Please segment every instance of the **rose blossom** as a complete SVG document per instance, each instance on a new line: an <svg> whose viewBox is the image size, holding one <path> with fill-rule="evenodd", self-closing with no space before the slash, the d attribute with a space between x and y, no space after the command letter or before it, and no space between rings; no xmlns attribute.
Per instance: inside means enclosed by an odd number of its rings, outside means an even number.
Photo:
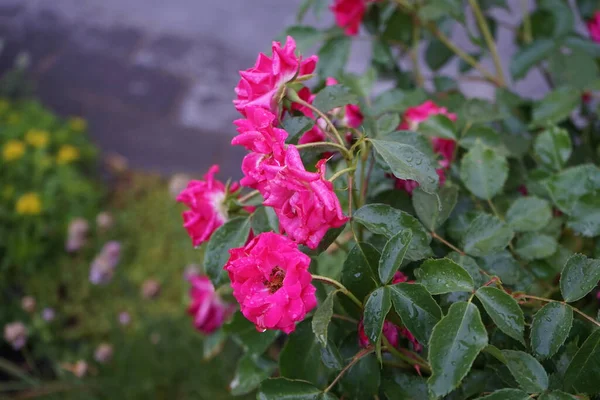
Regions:
<svg viewBox="0 0 600 400"><path fill-rule="evenodd" d="M383 335L389 342L393 347L397 347L398 343L398 328L391 322L385 320L383 327ZM368 347L371 344L364 330L363 320L361 320L358 325L358 331L359 345L364 348Z"/></svg>
<svg viewBox="0 0 600 400"><path fill-rule="evenodd" d="M161 290L161 283L153 279L148 279L143 282L141 289L141 293L143 298L148 299L153 299L157 298L160 294Z"/></svg>
<svg viewBox="0 0 600 400"><path fill-rule="evenodd" d="M114 219L112 215L108 212L105 211L98 214L96 218L96 223L97 227L101 232L105 232L109 230L114 224Z"/></svg>
<svg viewBox="0 0 600 400"><path fill-rule="evenodd" d="M36 301L34 297L30 296L26 296L21 299L21 305L22 309L28 313L32 313L35 311L36 305Z"/></svg>
<svg viewBox="0 0 600 400"><path fill-rule="evenodd" d="M344 32L348 35L354 35L358 34L360 24L365 13L367 0L335 0L334 4L330 8L334 14L335 20L337 25L344 29Z"/></svg>
<svg viewBox="0 0 600 400"><path fill-rule="evenodd" d="M129 313L125 311L119 313L118 319L120 324L124 326L127 326L131 322L131 318Z"/></svg>
<svg viewBox="0 0 600 400"><path fill-rule="evenodd" d="M75 252L79 250L84 246L87 241L87 235L89 231L89 223L85 219L81 218L74 218L69 224L67 238L65 245L65 250L70 253Z"/></svg>
<svg viewBox="0 0 600 400"><path fill-rule="evenodd" d="M317 247L319 243L329 228L336 228L342 226L349 219L343 215L339 200L333 189L333 184L325 178L325 160L321 160L317 164L318 173L309 172L304 169L298 150L293 146L287 146L285 166L281 168L264 167L274 172L274 179L269 183L270 191L269 196L264 200L264 205L273 207L279 219L281 229L292 239L313 249Z"/></svg>
<svg viewBox="0 0 600 400"><path fill-rule="evenodd" d="M211 334L222 326L225 320L229 318L233 312L235 308L231 305L224 302L222 300L216 292L212 283L207 276L194 275L188 278L191 285L190 293L191 302L187 310L188 314L194 317L194 327L204 334Z"/></svg>
<svg viewBox="0 0 600 400"><path fill-rule="evenodd" d="M242 115L246 116L246 107L262 107L279 115L276 94L283 89L283 85L296 77L300 78L306 75L312 74L315 69L318 57L313 55L305 60L295 54L296 44L292 37L288 36L283 48L279 42L272 42L272 58L260 52L254 67L240 72L241 79L235 89L237 97L233 102L236 108Z"/></svg>
<svg viewBox="0 0 600 400"><path fill-rule="evenodd" d="M412 343L413 347L414 350L418 352L422 351L423 347L422 346L417 340L414 336L407 328L404 327L400 329L400 335L405 338L410 342Z"/></svg>
<svg viewBox="0 0 600 400"><path fill-rule="evenodd" d="M104 364L110 362L113 356L113 347L111 344L105 343L101 343L96 349L94 355L94 359L98 362L102 364Z"/></svg>
<svg viewBox="0 0 600 400"><path fill-rule="evenodd" d="M277 118L274 114L267 110L259 108L250 107L246 109L247 113L247 118L234 121L239 135L234 138L231 143L233 145L240 145L252 152L245 156L242 162L242 170L245 176L240 180L241 185L253 188L265 192L269 177L265 174L264 165L282 166L285 155L285 140L288 135L286 131L274 126L276 122Z"/></svg>
<svg viewBox="0 0 600 400"><path fill-rule="evenodd" d="M89 279L91 283L96 285L101 284L106 284L110 282L114 274L114 271L120 259L121 246L119 242L115 241L108 241L103 247L100 252L95 258L92 263L90 269Z"/></svg>
<svg viewBox="0 0 600 400"><path fill-rule="evenodd" d="M215 179L214 176L219 170L219 165L213 165L205 175L203 181L195 180L190 181L185 189L178 196L177 201L183 203L190 209L183 212L184 227L187 231L192 240L194 246L198 246L203 243L209 240L213 232L225 222L228 220L228 210L224 202L226 197L225 186L223 183ZM237 189L237 185L233 185L229 190L234 191Z"/></svg>
<svg viewBox="0 0 600 400"><path fill-rule="evenodd" d="M311 311L317 304L315 293L316 289L311 283L312 277L308 270L310 263L310 258L299 250L296 244L286 237L272 232L260 233L244 247L230 250L230 258L224 268L228 273L230 278L234 296L240 304L242 313L245 317L256 325L257 330L262 331L269 329L279 329L289 334L295 330L295 323L304 319L307 313Z"/></svg>
<svg viewBox="0 0 600 400"><path fill-rule="evenodd" d="M429 100L418 106L408 108L404 114L402 123L400 124L399 129L404 130L416 130L421 122L423 122L433 115L444 115L452 121L456 121L456 115L448 112L446 108L437 106L434 102ZM456 141L449 139L433 137L431 141L434 152L441 155L441 159L438 163L441 168L436 169L439 179L440 186L443 186L446 180L446 171L450 166L453 159L456 146ZM414 189L419 186L417 182L410 180L396 179L395 187L411 194Z"/></svg>
<svg viewBox="0 0 600 400"><path fill-rule="evenodd" d="M54 320L55 316L55 312L53 308L47 307L43 309L42 314L42 320L43 318L46 322L50 322Z"/></svg>
<svg viewBox="0 0 600 400"><path fill-rule="evenodd" d="M596 11L591 19L586 22L587 27L591 38L594 42L600 43L600 11Z"/></svg>

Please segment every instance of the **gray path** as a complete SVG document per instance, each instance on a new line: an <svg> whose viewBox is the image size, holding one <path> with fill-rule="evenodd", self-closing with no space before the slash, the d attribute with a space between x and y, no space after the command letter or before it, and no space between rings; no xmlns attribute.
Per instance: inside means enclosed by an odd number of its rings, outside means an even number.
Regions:
<svg viewBox="0 0 600 400"><path fill-rule="evenodd" d="M224 175L239 176L239 161L245 152L228 144L235 133L231 121L238 117L232 105L233 90L238 78L237 71L252 65L259 51L268 50L271 40L293 21L299 0L0 0L0 35L6 39L5 49L0 55L0 69L8 68L19 50L27 50L31 56L31 72L43 101L63 115L80 114L89 119L93 137L102 149L125 155L133 166L168 173L176 171L201 172L213 163L221 163ZM368 47L357 45L349 69L361 70L368 55ZM519 84L522 91L537 96L545 90L534 75L525 85ZM488 97L492 94L489 87L465 83L465 88L471 95ZM500 48L505 55L513 52L511 36L504 29L500 38ZM454 32L459 42L466 42L464 33ZM446 69L449 74L457 68L455 63ZM505 20L515 19L508 15Z"/></svg>

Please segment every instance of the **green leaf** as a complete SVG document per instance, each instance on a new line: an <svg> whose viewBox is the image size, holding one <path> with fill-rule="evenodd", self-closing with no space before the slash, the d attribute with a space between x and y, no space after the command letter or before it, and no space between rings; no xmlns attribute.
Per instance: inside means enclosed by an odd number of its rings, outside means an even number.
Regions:
<svg viewBox="0 0 600 400"><path fill-rule="evenodd" d="M495 150L498 155L505 156L509 156L510 152L504 143L500 134L492 128L485 125L475 125L468 129L466 133L462 137L459 142L460 146L469 149L475 146L478 140L482 142L486 146Z"/></svg>
<svg viewBox="0 0 600 400"><path fill-rule="evenodd" d="M358 97L345 86L340 84L327 86L317 93L312 103L314 107L325 113L333 109L358 102Z"/></svg>
<svg viewBox="0 0 600 400"><path fill-rule="evenodd" d="M600 359L600 329L596 329L585 341L569 365L565 374L564 383L565 389L570 390L571 388L578 392L590 394L596 394L600 392Z"/></svg>
<svg viewBox="0 0 600 400"><path fill-rule="evenodd" d="M412 146L396 142L376 139L369 139L378 153L388 165L395 176L400 179L414 180L419 183L420 187L425 191L429 193L436 193L439 183L439 179L435 167L425 155Z"/></svg>
<svg viewBox="0 0 600 400"><path fill-rule="evenodd" d="M341 226L336 228L330 228L326 233L323 238L319 243L316 249L311 249L305 246L301 246L301 250L310 256L315 256L320 254L328 249L335 241L338 237L345 229L346 225L345 224Z"/></svg>
<svg viewBox="0 0 600 400"><path fill-rule="evenodd" d="M600 278L600 260L588 258L582 254L573 254L566 263L562 271L560 279L560 287L562 295L565 301L569 302L573 302L582 298L595 288Z"/></svg>
<svg viewBox="0 0 600 400"><path fill-rule="evenodd" d="M536 232L529 232L523 234L517 241L515 247L515 252L524 260L530 261L533 260L546 258L555 253L558 245L554 237Z"/></svg>
<svg viewBox="0 0 600 400"><path fill-rule="evenodd" d="M315 122L314 120L305 116L301 116L293 117L286 113L286 118L285 116L282 123L282 127L288 134L287 143L296 144L303 134L308 131L314 126Z"/></svg>
<svg viewBox="0 0 600 400"><path fill-rule="evenodd" d="M454 55L454 54L447 46L437 39L432 39L434 40L430 40L425 52L425 61L432 71L437 71L450 61Z"/></svg>
<svg viewBox="0 0 600 400"><path fill-rule="evenodd" d="M372 111L373 115L380 115L387 112L403 112L410 107L416 106L427 100L428 97L426 92L422 88L411 91L405 91L398 89L393 89L382 93L373 100L373 107Z"/></svg>
<svg viewBox="0 0 600 400"><path fill-rule="evenodd" d="M203 341L203 360L209 360L211 359L221 352L226 341L228 337L224 334L223 330L220 329L205 337Z"/></svg>
<svg viewBox="0 0 600 400"><path fill-rule="evenodd" d="M559 171L564 167L570 156L572 151L572 146L570 136L566 130L556 127L552 127L545 130L536 137L534 144L534 155L540 164L552 170Z"/></svg>
<svg viewBox="0 0 600 400"><path fill-rule="evenodd" d="M371 293L365 304L363 320L365 334L369 339L371 343L376 344L380 339L385 319L392 305L391 300L390 289L387 287L380 287Z"/></svg>
<svg viewBox="0 0 600 400"><path fill-rule="evenodd" d="M473 280L467 271L453 261L447 258L439 259L428 259L421 264L420 269L416 271L418 282L426 288L428 292L434 295L455 292L461 292L463 291L470 292L474 290L474 285Z"/></svg>
<svg viewBox="0 0 600 400"><path fill-rule="evenodd" d="M579 400L582 398L560 391L556 390L558 391L555 391L543 393L538 397L538 400Z"/></svg>
<svg viewBox="0 0 600 400"><path fill-rule="evenodd" d="M331 370L340 371L344 366L344 361L335 343L329 340L325 346L321 348L321 359L326 368Z"/></svg>
<svg viewBox="0 0 600 400"><path fill-rule="evenodd" d="M445 256L455 262L468 272L472 279L476 287L478 287L485 283L485 278L481 269L477 263L474 259L466 255L455 252L450 253Z"/></svg>
<svg viewBox="0 0 600 400"><path fill-rule="evenodd" d="M540 127L546 125L560 122L567 118L571 113L580 103L581 91L568 87L562 87L554 90L549 93L540 101L535 103L533 107L533 111L531 127Z"/></svg>
<svg viewBox="0 0 600 400"><path fill-rule="evenodd" d="M408 14L397 8L394 13L388 18L385 29L381 37L386 40L396 41L404 43L410 42L412 35L413 18Z"/></svg>
<svg viewBox="0 0 600 400"><path fill-rule="evenodd" d="M234 396L244 395L256 389L265 379L269 378L276 368L276 363L266 359L248 354L246 354L240 359L233 379L230 384L231 394Z"/></svg>
<svg viewBox="0 0 600 400"><path fill-rule="evenodd" d="M425 227L432 232L439 228L449 217L457 202L458 196L458 189L453 186L445 186L440 188L437 194L429 194L417 187L412 194L412 203L417 215Z"/></svg>
<svg viewBox="0 0 600 400"><path fill-rule="evenodd" d="M521 388L529 393L538 393L548 389L549 382L547 374L542 365L532 356L521 351L507 350L501 350L506 360L506 364L511 373Z"/></svg>
<svg viewBox="0 0 600 400"><path fill-rule="evenodd" d="M400 283L390 287L392 302L395 310L408 330L414 335L419 342L424 343L428 343L429 338L434 327L443 315L439 306L423 286L419 284Z"/></svg>
<svg viewBox="0 0 600 400"><path fill-rule="evenodd" d="M447 116L440 114L431 116L426 120L420 123L417 130L426 136L441 138L453 140L457 141L455 130L456 132L456 127L454 123Z"/></svg>
<svg viewBox="0 0 600 400"><path fill-rule="evenodd" d="M421 377L402 372L397 369L389 369L381 384L381 390L388 399L408 400L415 399L429 399L427 385L425 379Z"/></svg>
<svg viewBox="0 0 600 400"><path fill-rule="evenodd" d="M350 251L344 263L342 274L342 284L356 296L361 300L365 298L367 294L379 286L378 272L378 268L380 256L379 252L371 245L367 243L357 243Z"/></svg>
<svg viewBox="0 0 600 400"><path fill-rule="evenodd" d="M350 399L371 399L374 395L378 393L381 378L380 373L380 366L378 360L373 354L369 354L361 359L346 372L340 382L342 388L343 398Z"/></svg>
<svg viewBox="0 0 600 400"><path fill-rule="evenodd" d="M480 259L482 268L491 274L499 276L504 284L516 286L524 281L526 276L524 273L523 267L516 261L509 251L505 250L485 256Z"/></svg>
<svg viewBox="0 0 600 400"><path fill-rule="evenodd" d="M262 333L257 331L255 325L246 319L240 312L236 312L230 322L223 327L223 331L231 335L233 340L245 350L243 351L253 354L259 355L265 352L266 350L273 342L277 337L280 331L272 330L268 330Z"/></svg>
<svg viewBox="0 0 600 400"><path fill-rule="evenodd" d="M312 322L308 319L298 324L294 332L290 334L287 342L280 353L279 362L279 369L282 376L292 379L300 379L308 381L316 385L324 384L325 375L320 353L321 346L312 330Z"/></svg>
<svg viewBox="0 0 600 400"><path fill-rule="evenodd" d="M478 289L475 296L480 300L485 310L499 329L507 335L524 344L524 316L523 312L515 299L502 290L494 287L485 286Z"/></svg>
<svg viewBox="0 0 600 400"><path fill-rule="evenodd" d="M532 232L540 230L547 226L552 218L552 209L547 201L534 196L520 197L512 203L506 214L506 221L513 230L517 232Z"/></svg>
<svg viewBox="0 0 600 400"><path fill-rule="evenodd" d="M556 86L570 86L582 90L588 89L590 85L598 76L598 67L595 60L595 57L591 55L584 49L572 48L568 54L561 51L556 51L549 60L549 68Z"/></svg>
<svg viewBox="0 0 600 400"><path fill-rule="evenodd" d="M476 400L527 400L531 399L528 393L518 389L500 389L486 396L480 397Z"/></svg>
<svg viewBox="0 0 600 400"><path fill-rule="evenodd" d="M379 267L378 269L380 281L384 284L388 283L393 277L400 267L403 261L412 239L412 230L406 229L391 238L386 244L383 250L379 263Z"/></svg>
<svg viewBox="0 0 600 400"><path fill-rule="evenodd" d="M323 80L328 77L340 75L344 68L347 64L351 48L351 39L347 36L336 36L326 41L319 51L318 53L319 61L317 64L317 73Z"/></svg>
<svg viewBox="0 0 600 400"><path fill-rule="evenodd" d="M555 205L563 212L570 215L576 212L575 208L582 197L586 195L596 195L600 194L600 169L591 163L569 168L549 178L545 181L546 187Z"/></svg>
<svg viewBox="0 0 600 400"><path fill-rule="evenodd" d="M265 232L279 232L279 224L277 216L274 211L272 207L259 206L254 212L251 216L251 227L255 235Z"/></svg>
<svg viewBox="0 0 600 400"><path fill-rule="evenodd" d="M479 353L488 343L487 333L483 324L477 307L471 303L458 302L451 305L447 315L437 324L433 330L429 344L429 349L428 359L432 369L432 374L428 382L432 393L436 396L444 396L457 387L470 370L473 362Z"/></svg>
<svg viewBox="0 0 600 400"><path fill-rule="evenodd" d="M490 199L500 192L508 176L508 164L505 157L500 156L492 149L483 145L484 144L477 140L475 146L462 158L460 169L460 175L462 180L471 193L482 199Z"/></svg>
<svg viewBox="0 0 600 400"><path fill-rule="evenodd" d="M248 237L250 229L250 222L248 218L238 217L228 221L220 227L213 233L205 251L204 258L204 265L206 273L210 277L213 284L217 287L227 279L227 275L223 269L229 258L229 249L240 247L244 245Z"/></svg>
<svg viewBox="0 0 600 400"><path fill-rule="evenodd" d="M322 390L305 381L282 378L273 378L264 381L261 385L258 393L257 394L257 400L335 400L334 396L328 393L324 394Z"/></svg>
<svg viewBox="0 0 600 400"><path fill-rule="evenodd" d="M510 67L510 72L514 80L522 79L532 67L546 58L555 50L557 44L554 40L548 39L536 39L528 45L519 49L515 55L511 60Z"/></svg>
<svg viewBox="0 0 600 400"><path fill-rule="evenodd" d="M507 117L507 113L499 108L498 104L493 104L488 101L477 98L466 99L463 105L462 112L466 121L472 124L492 122L492 121L501 120Z"/></svg>
<svg viewBox="0 0 600 400"><path fill-rule="evenodd" d="M356 211L352 220L363 225L372 233L384 235L389 239L403 230L408 229L412 231L413 236L406 254L405 258L410 261L416 261L431 256L432 252L430 247L431 237L417 219L405 212L395 209L387 204L367 204Z"/></svg>
<svg viewBox="0 0 600 400"><path fill-rule="evenodd" d="M400 116L396 113L386 113L377 119L377 130L379 135L385 135L394 131L397 129L400 123Z"/></svg>
<svg viewBox="0 0 600 400"><path fill-rule="evenodd" d="M463 248L466 253L475 257L479 257L499 252L508 246L514 234L508 225L496 217L491 215L482 213L471 223L463 239Z"/></svg>
<svg viewBox="0 0 600 400"><path fill-rule="evenodd" d="M409 145L416 148L420 152L424 154L429 158L431 162L435 162L437 156L433 152L431 141L427 138L420 134L416 132L410 131L394 131L382 136L381 139L383 140L396 142L404 144Z"/></svg>
<svg viewBox="0 0 600 400"><path fill-rule="evenodd" d="M600 235L600 196L597 194L589 194L581 197L574 205L568 221L567 226L584 237L594 237Z"/></svg>
<svg viewBox="0 0 600 400"><path fill-rule="evenodd" d="M315 335L317 339L321 344L323 346L327 346L328 327L333 314L333 308L335 296L338 291L332 291L317 309L314 314L312 321L312 328Z"/></svg>
<svg viewBox="0 0 600 400"><path fill-rule="evenodd" d="M538 358L548 358L553 356L563 344L567 338L571 329L573 321L573 311L569 306L556 302L550 302L537 312L533 318L530 337L531 339L531 348Z"/></svg>
<svg viewBox="0 0 600 400"><path fill-rule="evenodd" d="M311 26L298 25L294 25L287 28L285 32L285 36L292 36L296 42L297 52L301 53L305 53L311 49L315 45L325 37L324 33L318 30Z"/></svg>

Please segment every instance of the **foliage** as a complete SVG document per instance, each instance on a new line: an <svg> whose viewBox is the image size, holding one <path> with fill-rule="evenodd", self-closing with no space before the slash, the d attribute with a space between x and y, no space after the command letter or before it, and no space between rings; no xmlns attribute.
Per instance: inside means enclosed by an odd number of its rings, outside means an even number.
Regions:
<svg viewBox="0 0 600 400"><path fill-rule="evenodd" d="M258 390L257 399L482 398L585 398L600 394L599 329L597 286L600 275L600 191L598 103L595 98L599 83L600 29L600 18L588 21L592 41L574 27L577 14L591 18L588 2L538 1L532 13L526 9L516 30L517 53L508 61L509 71L503 71L495 40L497 21L493 9L509 7L505 1L469 0L464 13L462 3L432 0L417 2L402 0L373 2L338 0L333 9L339 27L322 30L300 24L287 30L304 50L320 42L316 68L307 57L294 59L293 44L273 45L273 55L287 60L271 70L267 55L254 68L243 72L234 104L246 119L236 121L241 140L251 134L255 141L244 145L250 152L242 167L247 184L258 191L226 197L230 220L208 241L213 283L225 292L229 284L219 268L224 264L232 277L227 250L252 255L255 238L244 245L248 223L269 209L279 221L253 233L272 231L290 236L312 260L310 269L320 305L290 334L249 332L253 326L238 314L222 328L247 350L236 371L235 385ZM308 180L289 192L274 192L292 184L287 169L301 168L278 155L276 138L270 150L258 145L270 123L288 130L287 155L299 149L304 167L292 178ZM357 29L353 24L361 22L373 46L371 66L361 77L344 71ZM537 69L546 77L549 92L540 100L519 96L510 85ZM330 181L349 220L343 228L320 216L320 202L329 195ZM287 284L278 265L276 287L265 256L256 268L264 273L253 287L274 294ZM468 99L460 90L462 79L475 79L493 87L494 100ZM242 311L262 331L269 327L255 307L257 299L241 295L232 284ZM461 73L457 79L435 72L430 86L420 55L423 50L428 69L437 71L458 57ZM313 223L332 227L316 247L300 235ZM467 53L453 42L450 33L457 28L467 32L475 52ZM325 1L305 0L298 21L311 9L318 15L324 8ZM274 368L268 349L277 349L281 340L284 344L278 359L278 375L268 379ZM256 125L253 107L263 107L271 120ZM303 203L314 181L327 179L316 196ZM394 83L394 89L375 92L375 82L385 79ZM327 158L325 176L315 177L308 172L323 167L318 158ZM268 175L273 169L279 172L262 182L257 170ZM250 216L240 208L249 204L257 207ZM289 63L296 72L279 78ZM490 56L494 69L477 60ZM321 132L321 139L311 141L307 135ZM352 123L358 106L361 121ZM318 210L303 215L307 206ZM318 82L307 87L310 78Z"/></svg>

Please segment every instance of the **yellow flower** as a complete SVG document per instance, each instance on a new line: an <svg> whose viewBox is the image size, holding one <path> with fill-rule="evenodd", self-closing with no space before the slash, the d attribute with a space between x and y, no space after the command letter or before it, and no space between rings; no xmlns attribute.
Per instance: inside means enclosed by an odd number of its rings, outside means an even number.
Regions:
<svg viewBox="0 0 600 400"><path fill-rule="evenodd" d="M3 159L6 161L11 161L16 160L22 157L25 152L25 145L22 141L16 140L8 140L3 147L2 151Z"/></svg>
<svg viewBox="0 0 600 400"><path fill-rule="evenodd" d="M8 119L7 121L9 125L16 125L19 123L20 123L21 118L19 114L17 113L12 113L8 115Z"/></svg>
<svg viewBox="0 0 600 400"><path fill-rule="evenodd" d="M31 192L25 194L18 198L15 209L18 214L23 215L35 215L40 214L42 205L39 197L37 193Z"/></svg>
<svg viewBox="0 0 600 400"><path fill-rule="evenodd" d="M10 105L9 101L3 98L1 99L0 100L0 114L1 114L8 110L8 109Z"/></svg>
<svg viewBox="0 0 600 400"><path fill-rule="evenodd" d="M65 164L69 163L78 159L80 155L79 150L75 147L71 145L64 145L59 148L57 159L57 164Z"/></svg>
<svg viewBox="0 0 600 400"><path fill-rule="evenodd" d="M46 130L31 129L26 133L25 138L26 142L32 146L36 148L43 148L47 146L49 139L49 134Z"/></svg>
<svg viewBox="0 0 600 400"><path fill-rule="evenodd" d="M82 132L86 130L87 128L87 121L84 119L80 117L74 117L68 120L69 128L76 132Z"/></svg>

